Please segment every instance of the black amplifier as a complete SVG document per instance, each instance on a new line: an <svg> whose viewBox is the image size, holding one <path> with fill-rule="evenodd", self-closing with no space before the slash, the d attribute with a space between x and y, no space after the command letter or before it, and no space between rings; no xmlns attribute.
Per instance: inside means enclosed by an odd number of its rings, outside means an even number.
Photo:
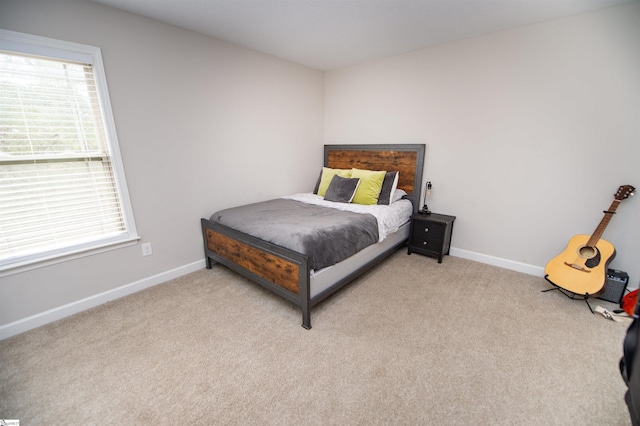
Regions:
<svg viewBox="0 0 640 426"><path fill-rule="evenodd" d="M621 300L625 293L629 279L628 273L622 271L611 269L607 269L606 280L603 292L597 296L597 298L618 304L620 304Z"/></svg>

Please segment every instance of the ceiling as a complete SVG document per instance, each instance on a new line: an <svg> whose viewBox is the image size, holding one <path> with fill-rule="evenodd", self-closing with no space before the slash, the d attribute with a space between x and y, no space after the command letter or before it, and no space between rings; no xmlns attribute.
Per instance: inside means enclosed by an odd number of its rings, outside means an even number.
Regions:
<svg viewBox="0 0 640 426"><path fill-rule="evenodd" d="M563 17L629 2L631 0L92 0L92 1L189 29L301 64L318 70L330 70L444 43L541 21Z"/></svg>

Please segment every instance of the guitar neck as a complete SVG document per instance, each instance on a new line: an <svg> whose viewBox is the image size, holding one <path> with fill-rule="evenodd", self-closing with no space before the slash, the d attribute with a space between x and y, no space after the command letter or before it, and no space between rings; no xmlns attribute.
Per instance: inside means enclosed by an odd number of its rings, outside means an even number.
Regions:
<svg viewBox="0 0 640 426"><path fill-rule="evenodd" d="M608 210L604 212L604 216L600 222L596 229L588 241L586 245L590 247L595 247L598 241L599 241L603 234L612 217L621 201L616 199L612 203Z"/></svg>

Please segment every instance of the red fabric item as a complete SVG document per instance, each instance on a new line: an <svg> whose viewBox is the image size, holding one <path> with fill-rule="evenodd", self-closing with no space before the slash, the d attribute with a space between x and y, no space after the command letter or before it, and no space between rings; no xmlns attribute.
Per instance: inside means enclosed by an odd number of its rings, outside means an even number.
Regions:
<svg viewBox="0 0 640 426"><path fill-rule="evenodd" d="M630 292L623 297L620 305L623 310L631 316L633 317L638 298L638 289L637 289Z"/></svg>

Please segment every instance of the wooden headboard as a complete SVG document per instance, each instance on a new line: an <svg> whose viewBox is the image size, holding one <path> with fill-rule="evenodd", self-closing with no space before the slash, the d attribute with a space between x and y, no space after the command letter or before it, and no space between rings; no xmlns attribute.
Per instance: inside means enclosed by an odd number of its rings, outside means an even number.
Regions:
<svg viewBox="0 0 640 426"><path fill-rule="evenodd" d="M399 171L398 187L413 196L414 210L418 207L421 199L422 177L424 164L425 144L367 144L365 145L324 145L324 163L325 167L344 169L355 168L369 170Z"/></svg>

